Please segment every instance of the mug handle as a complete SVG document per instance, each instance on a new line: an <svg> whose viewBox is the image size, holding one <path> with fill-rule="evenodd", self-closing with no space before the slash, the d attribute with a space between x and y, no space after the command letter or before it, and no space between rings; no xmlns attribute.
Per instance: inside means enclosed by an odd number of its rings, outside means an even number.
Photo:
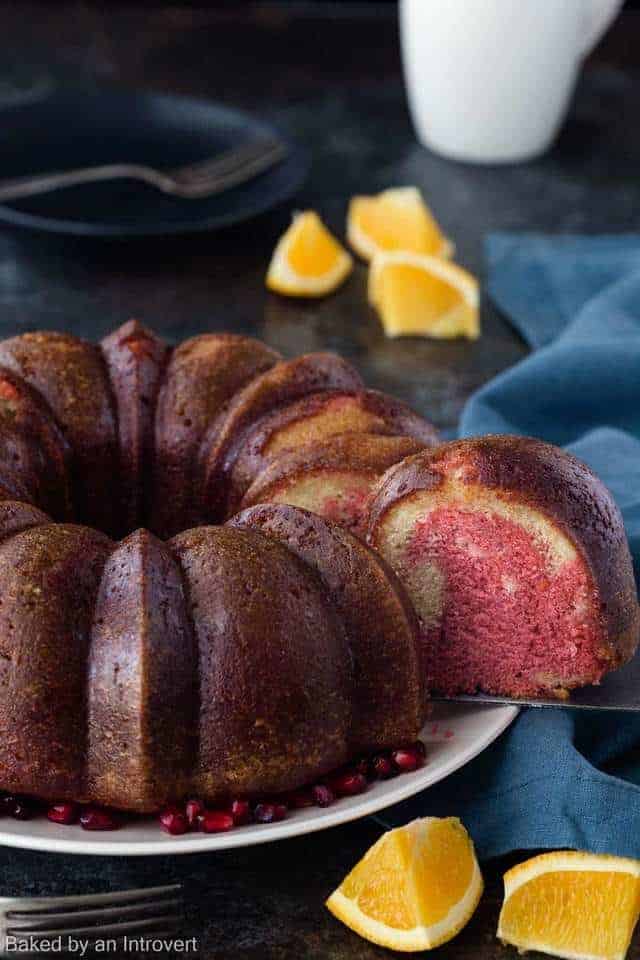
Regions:
<svg viewBox="0 0 640 960"><path fill-rule="evenodd" d="M623 6L624 0L583 0L585 9L584 16L584 36L581 49L581 56L586 57L596 45Z"/></svg>

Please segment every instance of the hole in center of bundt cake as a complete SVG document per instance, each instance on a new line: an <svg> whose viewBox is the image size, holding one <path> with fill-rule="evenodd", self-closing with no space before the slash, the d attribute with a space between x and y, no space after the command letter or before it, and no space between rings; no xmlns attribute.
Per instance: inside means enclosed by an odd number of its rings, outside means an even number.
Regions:
<svg viewBox="0 0 640 960"><path fill-rule="evenodd" d="M516 519L485 509L475 510L452 505L439 505L417 519L408 542L405 563L409 584L421 581L421 590L427 580L431 586L421 613L430 656L429 685L438 692L510 692L518 697L556 688L560 690L601 675L606 664L598 658L600 631L589 573L571 544L533 515Z"/></svg>

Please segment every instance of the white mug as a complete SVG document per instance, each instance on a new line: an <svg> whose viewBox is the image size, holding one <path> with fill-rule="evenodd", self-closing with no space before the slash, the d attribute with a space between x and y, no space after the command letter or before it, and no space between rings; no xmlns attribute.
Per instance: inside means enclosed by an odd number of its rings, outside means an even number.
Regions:
<svg viewBox="0 0 640 960"><path fill-rule="evenodd" d="M543 152L553 141L565 116L583 58L591 50L619 10L624 0L400 0L400 26L405 77L413 121L419 140L437 152L466 161L485 163L522 161Z"/></svg>

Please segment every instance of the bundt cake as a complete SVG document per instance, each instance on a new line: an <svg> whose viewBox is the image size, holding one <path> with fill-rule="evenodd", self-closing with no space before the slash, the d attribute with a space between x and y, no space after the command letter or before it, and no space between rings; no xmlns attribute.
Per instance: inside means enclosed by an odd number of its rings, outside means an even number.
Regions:
<svg viewBox="0 0 640 960"><path fill-rule="evenodd" d="M371 461L377 471L436 438L433 428L401 403L363 390L359 375L340 357L320 353L286 361L257 340L229 334L206 334L172 349L137 321L130 321L96 346L62 333L27 334L0 343L0 786L1 790L57 801L77 800L144 813L192 794L208 800L285 791L318 779L355 755L415 740L425 716L425 672L414 611L395 575L373 551L338 526L291 506L277 505L240 514L230 526L211 526L234 510L256 475L269 467L272 454L313 444L321 435L336 440L365 426L390 447ZM309 402L309 434L304 436L304 412L295 406ZM242 457L247 436L254 437L252 460ZM354 451L354 473L361 469Z"/></svg>
<svg viewBox="0 0 640 960"><path fill-rule="evenodd" d="M519 695L564 691L599 678L632 654L638 638L638 607L622 521L606 489L583 465L550 445L509 436L440 444L432 426L399 401L364 388L356 371L340 357L319 352L288 361L254 339L225 333L197 336L173 349L136 321L130 321L96 346L63 333L33 333L0 342L0 789L50 800L91 802L137 812L153 811L193 794L205 802L284 792L318 780L356 755L413 742L424 720L428 687L443 692L484 690Z"/></svg>
<svg viewBox="0 0 640 960"><path fill-rule="evenodd" d="M538 440L509 436L490 436L453 442L421 451L389 469L372 493L368 522L368 542L390 563L407 589L419 618L429 660L427 682L429 689L444 693L481 691L518 696L564 696L574 687L599 681L605 672L627 661L636 649L639 630L639 612L630 556L621 517L609 491L584 464L558 448Z"/></svg>

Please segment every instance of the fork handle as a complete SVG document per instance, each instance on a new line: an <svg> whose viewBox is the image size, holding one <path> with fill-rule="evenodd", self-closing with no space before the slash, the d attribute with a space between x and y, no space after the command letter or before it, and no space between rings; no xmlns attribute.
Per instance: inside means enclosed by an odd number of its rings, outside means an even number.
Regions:
<svg viewBox="0 0 640 960"><path fill-rule="evenodd" d="M133 178L144 181L163 190L171 189L171 180L158 171L141 165L121 163L116 163L37 175L0 181L0 202L18 199L77 185L111 179Z"/></svg>

